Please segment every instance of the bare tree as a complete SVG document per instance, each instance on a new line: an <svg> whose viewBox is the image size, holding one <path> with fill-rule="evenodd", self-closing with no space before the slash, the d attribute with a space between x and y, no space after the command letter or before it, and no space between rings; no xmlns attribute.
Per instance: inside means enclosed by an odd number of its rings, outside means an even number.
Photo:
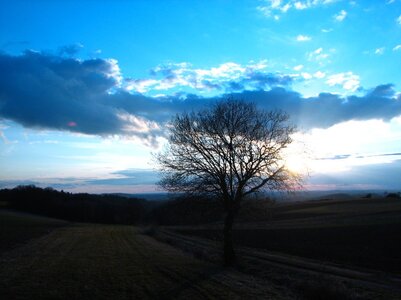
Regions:
<svg viewBox="0 0 401 300"><path fill-rule="evenodd" d="M299 182L297 176L291 173L285 166L282 154L284 149L292 142L291 134L295 132L295 127L288 123L289 115L279 111L262 111L257 109L256 105L239 100L228 99L217 103L206 110L178 115L171 121L169 142L165 150L156 157L163 174L163 178L160 183L166 189L170 191L197 193L209 193L221 200L226 213L224 224L224 265L231 265L235 263L235 254L233 246L232 229L235 216L243 200L250 194L264 189L275 190L291 190Z"/></svg>

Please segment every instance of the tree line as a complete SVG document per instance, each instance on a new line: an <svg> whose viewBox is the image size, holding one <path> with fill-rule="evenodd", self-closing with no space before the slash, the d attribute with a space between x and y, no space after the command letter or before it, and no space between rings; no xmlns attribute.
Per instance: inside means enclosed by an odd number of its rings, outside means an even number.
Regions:
<svg viewBox="0 0 401 300"><path fill-rule="evenodd" d="M164 225L196 225L210 223L219 223L224 215L224 209L218 199L196 195L181 195L171 199L158 201L150 201L138 198L130 198L118 195L108 194L101 195L82 193L76 194L55 190L51 188L40 188L33 185L21 186L11 189L0 189L0 208L2 207L75 222L139 225L143 224ZM270 209L275 202L265 197L245 202L238 216L238 221L253 221L264 220L270 216Z"/></svg>
<svg viewBox="0 0 401 300"><path fill-rule="evenodd" d="M148 215L150 205L146 200L134 198L129 198L116 195L108 194L99 195L83 193L74 194L69 192L59 191L49 188L40 188L33 185L21 186L11 189L4 189L0 190L0 198L5 207L17 210L70 221L79 222L104 223L111 224L138 224L144 222Z"/></svg>

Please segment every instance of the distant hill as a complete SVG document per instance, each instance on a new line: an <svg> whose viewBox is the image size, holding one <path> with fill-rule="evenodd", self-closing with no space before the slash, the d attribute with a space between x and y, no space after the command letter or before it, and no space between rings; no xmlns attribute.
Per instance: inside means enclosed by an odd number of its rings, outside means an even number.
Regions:
<svg viewBox="0 0 401 300"><path fill-rule="evenodd" d="M103 195L114 195L127 198L131 198L144 199L150 201L162 201L171 199L175 197L175 195L165 192L162 192L158 193L136 193L132 194L128 193L113 193L109 194L109 193Z"/></svg>

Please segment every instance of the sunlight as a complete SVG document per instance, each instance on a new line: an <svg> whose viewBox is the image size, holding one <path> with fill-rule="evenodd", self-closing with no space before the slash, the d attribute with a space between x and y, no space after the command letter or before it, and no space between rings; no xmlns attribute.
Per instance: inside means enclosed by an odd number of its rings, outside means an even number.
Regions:
<svg viewBox="0 0 401 300"><path fill-rule="evenodd" d="M289 145L289 146L284 153L284 159L286 166L290 171L300 175L308 175L312 161L310 151L306 145L303 140L303 134L296 133L292 136L293 140L293 143Z"/></svg>
<svg viewBox="0 0 401 300"><path fill-rule="evenodd" d="M355 121L342 122L326 129L313 129L305 133L299 132L293 135L293 142L287 150L285 154L285 160L288 168L292 171L303 174L307 173L312 175L316 173L336 173L348 171L353 167L371 164L377 164L390 163L399 157L387 154L397 153L401 143L401 128L399 118L395 118L388 123L381 120Z"/></svg>

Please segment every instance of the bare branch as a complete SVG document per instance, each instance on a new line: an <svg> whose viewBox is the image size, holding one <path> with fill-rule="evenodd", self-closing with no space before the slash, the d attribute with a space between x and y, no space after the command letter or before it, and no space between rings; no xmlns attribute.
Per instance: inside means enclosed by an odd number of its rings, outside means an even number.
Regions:
<svg viewBox="0 0 401 300"><path fill-rule="evenodd" d="M260 111L254 104L231 99L227 99L216 104L212 107L203 111L178 115L171 121L169 144L165 151L156 157L164 176L161 183L164 188L171 191L200 192L213 194L222 199L230 208L234 202L239 202L245 196L263 189L280 190L290 189L300 184L300 178L286 169L281 155L283 151L292 141L291 136L295 131L295 127L288 123L289 115L280 111Z"/></svg>

